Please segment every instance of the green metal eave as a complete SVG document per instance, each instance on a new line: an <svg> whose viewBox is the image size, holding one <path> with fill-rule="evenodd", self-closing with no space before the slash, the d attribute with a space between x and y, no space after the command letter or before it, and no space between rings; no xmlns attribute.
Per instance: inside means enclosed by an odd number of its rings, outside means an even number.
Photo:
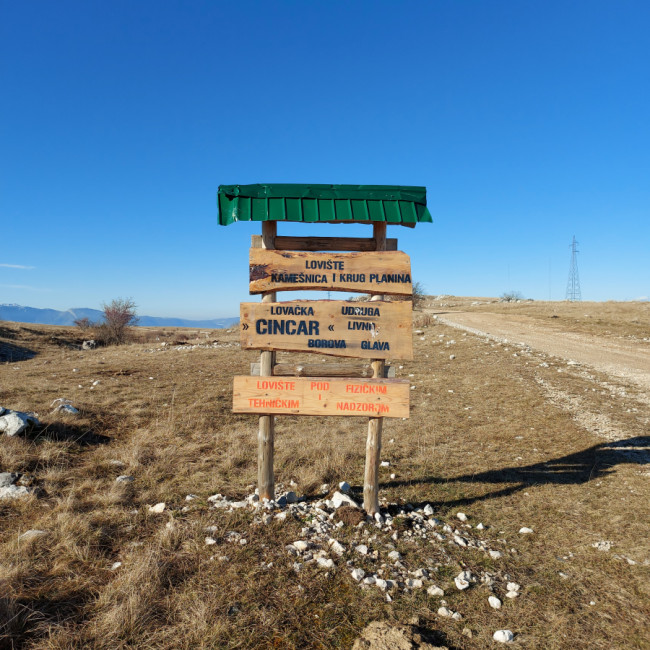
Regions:
<svg viewBox="0 0 650 650"><path fill-rule="evenodd" d="M219 225L228 225L237 221L277 221L321 223L364 223L381 222L412 227L421 222L433 222L426 205L426 188L414 186L297 184L250 184L246 185L220 185L218 190Z"/></svg>

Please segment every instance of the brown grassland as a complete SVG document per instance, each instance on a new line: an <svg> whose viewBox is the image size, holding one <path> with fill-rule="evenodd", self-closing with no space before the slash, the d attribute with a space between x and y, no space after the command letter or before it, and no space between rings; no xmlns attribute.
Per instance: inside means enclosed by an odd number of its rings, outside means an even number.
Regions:
<svg viewBox="0 0 650 650"><path fill-rule="evenodd" d="M437 578L450 608L463 614L461 622L436 616L439 602L421 589L395 594L391 603L378 588L361 589L351 578L343 560L328 574L312 565L297 574L284 546L300 538L304 522L291 519L262 526L251 508L227 512L211 508L206 498L215 493L244 498L256 481L257 417L231 414L232 376L247 373L260 354L239 349L237 331L137 330L140 342L88 351L77 349L82 339L74 328L0 323L0 406L37 413L45 428L22 437L0 437L0 471L22 472L41 493L22 500L0 501L0 646L15 648L349 648L369 621L408 622L417 616L420 626L449 648L486 648L497 628L515 631L515 648L650 648L650 399L639 387L537 352L527 352L438 324L429 313L415 317L414 361L398 363L397 375L412 382L410 420L385 419L382 457L392 464L381 470L381 497L394 504L431 504L438 518L451 523L462 509L473 526L482 521L487 528L471 532L504 552L500 559L442 542L426 543L402 537L395 543L408 567L428 566L444 556ZM276 418L276 481L303 495L314 495L322 483L350 482L358 496L362 489L367 418ZM635 337L641 346L650 334L648 305L636 303L572 304L562 303L480 304L450 298L446 306L497 312L509 310L553 322L554 327L606 337ZM464 569L497 571L522 585L522 594L496 610L489 608L485 586L456 591L452 577ZM81 411L77 417L51 412L50 403L63 396ZM48 531L46 536L22 543L18 536L29 529ZM240 546L227 541L227 531L241 532L249 543ZM339 539L349 548L355 528L345 525ZM215 545L205 546L205 526L216 526ZM148 505L166 502L163 514L149 513ZM613 544L608 552L591 545L605 539ZM133 475L133 483L115 483L120 474ZM533 535L518 534L523 525L534 529Z"/></svg>

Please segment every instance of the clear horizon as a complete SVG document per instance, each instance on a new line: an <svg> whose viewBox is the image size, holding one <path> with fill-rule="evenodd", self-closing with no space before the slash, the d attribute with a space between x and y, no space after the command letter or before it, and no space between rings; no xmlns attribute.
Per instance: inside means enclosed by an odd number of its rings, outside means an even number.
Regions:
<svg viewBox="0 0 650 650"><path fill-rule="evenodd" d="M178 3L86 3L66 0L56 4L39 1L3 5L0 81L8 99L1 105L0 210L4 234L13 244L0 255L0 302L67 311L72 303L95 309L117 297L133 297L141 314L192 319L224 318L239 314L239 302L259 299L248 294L248 247L260 224L217 225L216 191L219 184L267 182L424 185L434 223L387 229L411 257L413 278L430 294L497 297L512 290L537 300L563 300L566 292L572 236L579 241L578 267L584 301L647 299L650 294L650 130L647 125L650 101L649 4L642 2L511 3L507 1L394 5L387 2ZM279 234L370 236L369 226L279 224Z"/></svg>

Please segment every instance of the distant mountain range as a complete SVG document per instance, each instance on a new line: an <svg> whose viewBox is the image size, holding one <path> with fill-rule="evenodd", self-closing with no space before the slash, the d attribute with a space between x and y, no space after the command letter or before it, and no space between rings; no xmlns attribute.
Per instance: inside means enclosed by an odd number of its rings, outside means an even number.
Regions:
<svg viewBox="0 0 650 650"><path fill-rule="evenodd" d="M35 308L13 304L0 304L0 320L15 322L67 326L74 325L74 321L85 317L94 322L101 321L103 317L103 311L87 308L74 308L63 311L48 309ZM226 328L240 321L238 317L203 320L195 320L167 317L139 316L138 326L169 327L187 327L213 329Z"/></svg>

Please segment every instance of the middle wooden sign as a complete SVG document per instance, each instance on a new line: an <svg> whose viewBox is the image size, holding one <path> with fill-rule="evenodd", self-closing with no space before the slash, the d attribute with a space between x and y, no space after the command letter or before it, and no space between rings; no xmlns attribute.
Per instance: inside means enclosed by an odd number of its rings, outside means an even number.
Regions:
<svg viewBox="0 0 650 650"><path fill-rule="evenodd" d="M409 256L399 251L385 251L354 253L320 253L250 248L250 293L254 294L278 290L323 290L350 291L383 294L412 295L412 284L410 262Z"/></svg>
<svg viewBox="0 0 650 650"><path fill-rule="evenodd" d="M240 303L240 323L241 345L246 349L297 351L317 353L336 356L378 359L412 359L412 306L410 301L397 302L369 301L297 301L266 303Z"/></svg>

